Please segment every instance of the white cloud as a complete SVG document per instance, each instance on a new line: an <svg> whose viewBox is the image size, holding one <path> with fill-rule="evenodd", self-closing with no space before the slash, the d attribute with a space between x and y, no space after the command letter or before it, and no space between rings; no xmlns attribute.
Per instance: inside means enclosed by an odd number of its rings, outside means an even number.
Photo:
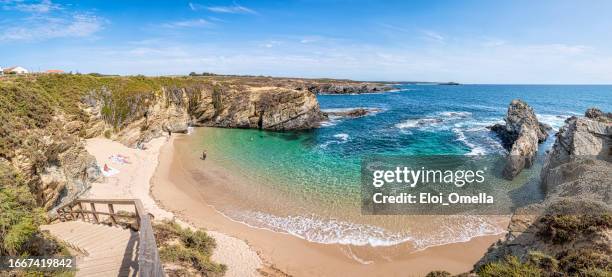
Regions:
<svg viewBox="0 0 612 277"><path fill-rule="evenodd" d="M65 6L53 3L51 0L31 1L25 0L0 0L0 6L6 10L14 10L19 11L25 14L16 14L16 17L6 21L0 30L0 42L23 41L42 41L47 39L62 38L77 38L89 37L103 29L104 25L108 23L107 20L89 12L75 11L70 11L69 6Z"/></svg>
<svg viewBox="0 0 612 277"><path fill-rule="evenodd" d="M209 6L205 8L211 12L220 13L243 14L258 14L256 11L241 5L235 4L231 6Z"/></svg>
<svg viewBox="0 0 612 277"><path fill-rule="evenodd" d="M192 19L194 20L190 20L171 22L163 24L164 27L173 28L180 28L201 27L212 27L213 25L214 24L204 19Z"/></svg>
<svg viewBox="0 0 612 277"><path fill-rule="evenodd" d="M197 4L190 2L189 1L188 6L189 6L191 10L196 11L201 9L204 7L201 5Z"/></svg>
<svg viewBox="0 0 612 277"><path fill-rule="evenodd" d="M482 45L485 47L496 47L505 45L507 43L505 40L497 39L487 39Z"/></svg>
<svg viewBox="0 0 612 277"><path fill-rule="evenodd" d="M75 13L69 16L52 16L42 15L29 17L18 21L0 31L0 42L5 41L37 41L56 38L83 37L88 37L101 30L106 21L100 17L87 13Z"/></svg>
<svg viewBox="0 0 612 277"><path fill-rule="evenodd" d="M0 2L3 6L1 7L6 10L15 10L28 13L47 13L56 10L62 9L61 5L52 3L52 1L48 0L43 0L39 2L23 1L4 1Z"/></svg>
<svg viewBox="0 0 612 277"><path fill-rule="evenodd" d="M444 42L445 40L445 38L437 32L429 30L423 30L421 31L426 39L433 41L440 42Z"/></svg>
<svg viewBox="0 0 612 277"><path fill-rule="evenodd" d="M385 23L378 23L377 25L383 28L384 29L396 32L407 33L411 33L413 32L405 28L389 24Z"/></svg>

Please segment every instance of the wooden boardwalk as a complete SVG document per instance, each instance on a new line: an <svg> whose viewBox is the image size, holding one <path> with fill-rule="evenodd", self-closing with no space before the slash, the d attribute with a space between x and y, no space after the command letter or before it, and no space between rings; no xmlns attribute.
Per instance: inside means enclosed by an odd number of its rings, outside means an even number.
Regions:
<svg viewBox="0 0 612 277"><path fill-rule="evenodd" d="M85 254L77 259L76 263L78 271L76 276L136 276L138 271L138 262L137 258L138 250L138 233L118 226L111 226L100 224L94 224L77 220L56 223L54 224L41 226L41 230L46 230L59 239L65 242L73 248Z"/></svg>

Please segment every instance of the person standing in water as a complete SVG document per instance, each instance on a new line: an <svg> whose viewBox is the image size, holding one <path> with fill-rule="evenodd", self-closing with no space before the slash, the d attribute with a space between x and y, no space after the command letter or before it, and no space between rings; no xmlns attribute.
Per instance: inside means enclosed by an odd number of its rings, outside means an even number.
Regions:
<svg viewBox="0 0 612 277"><path fill-rule="evenodd" d="M203 150L201 159L204 160L205 160L207 156L207 152L204 150Z"/></svg>

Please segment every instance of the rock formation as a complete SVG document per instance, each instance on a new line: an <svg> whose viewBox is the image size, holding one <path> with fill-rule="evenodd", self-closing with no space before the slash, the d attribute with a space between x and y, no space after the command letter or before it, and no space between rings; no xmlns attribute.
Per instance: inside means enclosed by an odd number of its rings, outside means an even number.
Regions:
<svg viewBox="0 0 612 277"><path fill-rule="evenodd" d="M370 83L310 83L305 86L307 90L317 94L355 94L372 93L383 92L393 90L393 87L387 85Z"/></svg>
<svg viewBox="0 0 612 277"><path fill-rule="evenodd" d="M356 118L365 116L369 114L375 113L380 111L380 109L376 108L354 108L356 109L352 109L344 111L330 111L322 112L327 116L332 116L343 117Z"/></svg>
<svg viewBox="0 0 612 277"><path fill-rule="evenodd" d="M198 126L208 126L238 128L249 128L278 131L291 130L310 129L318 126L324 116L321 112L315 95L308 91L302 91L279 88L249 88L225 87L216 86L212 90L203 90L199 96L199 103L190 113L193 125Z"/></svg>
<svg viewBox="0 0 612 277"><path fill-rule="evenodd" d="M590 108L585 117L573 117L567 120L565 125L557 134L556 140L546 159L541 175L541 185L546 194L544 202L519 208L512 217L506 237L493 245L475 267L476 270L489 262L502 260L507 255L517 256L525 262L536 251L546 254L555 264L559 276L566 274L577 274L588 268L611 272L612 259L612 116Z"/></svg>
<svg viewBox="0 0 612 277"><path fill-rule="evenodd" d="M77 121L72 121L62 116L57 116L54 122L46 128L29 130L27 135L31 148L19 148L15 150L15 156L11 158L10 163L20 174L26 183L30 185L37 201L40 206L48 210L67 200L73 199L90 187L91 183L100 177L101 172L97 165L95 158L86 151L82 141L74 134L79 132L73 128L77 125L82 124Z"/></svg>
<svg viewBox="0 0 612 277"><path fill-rule="evenodd" d="M325 115L321 112L315 95L311 92L272 87L254 87L241 85L215 84L198 84L184 87L164 87L158 95L131 101L140 108L130 108L133 112L125 116L122 126L118 132L113 132L112 138L117 140L130 147L136 147L139 143L146 142L167 132L178 133L186 133L189 126L205 126L231 128L248 128L277 131L309 129L319 126L320 122L325 119ZM90 123L91 129L100 129L100 120L107 120L102 113L104 106L109 106L109 99L99 93L93 93L91 97L100 99L96 101L88 100L84 102L91 117Z"/></svg>
<svg viewBox="0 0 612 277"><path fill-rule="evenodd" d="M505 125L497 124L489 127L492 131L496 132L501 139L504 146L509 152L508 158L503 172L503 176L508 179L512 179L521 172L523 168L530 168L537 153L538 144L546 140L550 126L538 122L537 118L532 108L521 100L515 99L510 103L505 120Z"/></svg>

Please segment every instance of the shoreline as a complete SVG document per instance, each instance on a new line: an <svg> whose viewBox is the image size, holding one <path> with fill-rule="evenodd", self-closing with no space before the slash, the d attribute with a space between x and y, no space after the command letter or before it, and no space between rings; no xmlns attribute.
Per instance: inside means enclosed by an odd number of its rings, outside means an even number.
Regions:
<svg viewBox="0 0 612 277"><path fill-rule="evenodd" d="M159 205L165 209L171 211L179 218L193 225L210 231L223 233L246 241L259 255L262 259L282 271L292 275L302 276L319 275L326 276L343 274L358 275L390 275L405 274L419 276L434 270L445 270L455 274L469 271L491 245L505 234L478 236L467 241L428 247L424 249L410 252L409 243L382 247L356 246L341 244L326 244L311 242L288 233L274 231L266 228L254 227L227 217L205 201L202 195L207 192L198 189L198 182L212 182L224 185L236 181L230 172L215 164L212 158L202 162L209 168L198 176L200 180L195 180L175 153L175 142L181 140L182 135L178 135L161 147L157 169L151 179L151 194ZM294 258L296 255L300 257L299 262Z"/></svg>
<svg viewBox="0 0 612 277"><path fill-rule="evenodd" d="M194 225L177 218L175 214L165 209L152 196L152 184L151 180L157 170L161 160L161 150L171 144L177 136L171 138L163 137L156 138L147 143L147 150L141 150L127 147L118 142L103 138L94 138L86 140L86 150L95 157L100 168L106 165L118 170L117 174L100 180L92 184L91 188L83 195L87 198L137 198L141 200L146 210L154 216L155 220L176 220L181 226L194 229ZM211 257L213 261L227 265L228 269L225 276L259 276L258 271L264 267L258 255L243 240L218 232L206 230L207 234L214 238L217 245ZM111 161L110 155L122 154L130 163L121 164Z"/></svg>

